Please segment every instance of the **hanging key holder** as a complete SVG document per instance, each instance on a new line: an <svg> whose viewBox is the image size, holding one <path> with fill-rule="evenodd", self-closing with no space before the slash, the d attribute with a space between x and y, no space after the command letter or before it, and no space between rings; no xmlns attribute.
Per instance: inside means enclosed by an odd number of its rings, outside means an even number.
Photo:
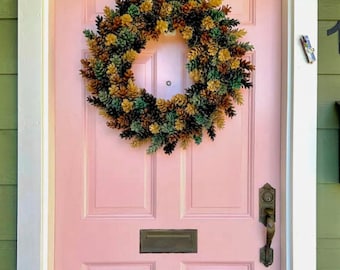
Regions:
<svg viewBox="0 0 340 270"><path fill-rule="evenodd" d="M315 51L313 47L312 47L308 36L307 35L303 35L302 37L301 35L300 41L306 57L307 62L310 63L312 63L317 60L316 59L314 52Z"/></svg>

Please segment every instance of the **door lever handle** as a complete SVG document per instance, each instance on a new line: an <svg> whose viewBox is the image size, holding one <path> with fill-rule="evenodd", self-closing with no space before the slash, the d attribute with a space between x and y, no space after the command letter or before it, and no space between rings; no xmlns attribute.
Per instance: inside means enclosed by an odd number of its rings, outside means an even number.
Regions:
<svg viewBox="0 0 340 270"><path fill-rule="evenodd" d="M260 254L261 252L261 261L266 267L270 266L273 262L273 249L271 248L272 240L274 236L275 232L275 228L274 213L273 209L267 209L269 208L265 209L266 217L266 242L265 246L261 249Z"/></svg>
<svg viewBox="0 0 340 270"><path fill-rule="evenodd" d="M260 199L259 203L260 203L259 207L260 211L260 221L266 228L266 241L265 245L260 250L260 262L264 264L267 267L273 264L274 252L271 246L272 242L275 232L275 189L268 184L260 189Z"/></svg>

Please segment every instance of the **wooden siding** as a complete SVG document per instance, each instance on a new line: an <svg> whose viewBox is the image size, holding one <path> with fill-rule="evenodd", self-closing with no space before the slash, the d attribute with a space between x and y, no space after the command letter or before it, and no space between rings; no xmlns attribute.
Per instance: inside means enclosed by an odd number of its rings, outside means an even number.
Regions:
<svg viewBox="0 0 340 270"><path fill-rule="evenodd" d="M17 179L17 0L0 0L0 98L0 193L0 270L12 270L16 269L16 235Z"/></svg>
<svg viewBox="0 0 340 270"><path fill-rule="evenodd" d="M340 207L339 158L339 141L340 131L339 118L336 111L335 101L340 101L340 61L338 33L327 36L327 30L336 24L337 20L340 20L340 0L319 0L319 33L318 56L318 119L317 162L318 200L317 211L318 215L317 226L317 260L318 270L340 270Z"/></svg>

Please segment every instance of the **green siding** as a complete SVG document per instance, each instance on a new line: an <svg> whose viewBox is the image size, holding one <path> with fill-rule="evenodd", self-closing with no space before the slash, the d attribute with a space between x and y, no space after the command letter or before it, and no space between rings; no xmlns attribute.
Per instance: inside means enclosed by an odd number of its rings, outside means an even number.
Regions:
<svg viewBox="0 0 340 270"><path fill-rule="evenodd" d="M339 133L338 129L318 129L317 134L317 169L318 167L317 173L318 183L339 183L339 169L338 165L339 159Z"/></svg>
<svg viewBox="0 0 340 270"><path fill-rule="evenodd" d="M319 0L318 12L319 20L337 20L339 19L340 1L336 0Z"/></svg>
<svg viewBox="0 0 340 270"><path fill-rule="evenodd" d="M327 37L327 30L334 26L340 18L340 0L319 0L319 17L318 64L318 130L317 134L318 138L317 143L317 179L318 183L317 190L317 249L317 270L340 270L340 207L339 160L339 144L340 132L339 117L336 110L335 101L340 101L340 56L338 46L338 32Z"/></svg>
<svg viewBox="0 0 340 270"><path fill-rule="evenodd" d="M0 75L0 97L4 97L0 99L0 129L16 129L17 125L17 118L16 114L17 108L17 94L15 90L17 89L17 75Z"/></svg>
<svg viewBox="0 0 340 270"><path fill-rule="evenodd" d="M339 227L340 221L340 185L337 183L333 184L318 184L318 218L317 222L318 226L318 239L317 243L318 251L318 270L340 270L340 231Z"/></svg>
<svg viewBox="0 0 340 270"><path fill-rule="evenodd" d="M0 193L0 270L16 270L16 236L17 206L17 0L0 0L0 98Z"/></svg>
<svg viewBox="0 0 340 270"><path fill-rule="evenodd" d="M338 20L326 21L319 21L318 26L318 55L318 70L319 74L340 74L340 59L338 51L338 36L337 32L327 37L327 30L334 26Z"/></svg>
<svg viewBox="0 0 340 270"><path fill-rule="evenodd" d="M16 163L17 155L16 157L17 143L17 138L15 130L0 130L0 185L12 185L16 185L17 173L16 167Z"/></svg>
<svg viewBox="0 0 340 270"><path fill-rule="evenodd" d="M16 268L16 241L0 241L0 270L15 270Z"/></svg>
<svg viewBox="0 0 340 270"><path fill-rule="evenodd" d="M0 0L0 18L5 19L11 19L9 18L16 19L17 17L17 1L15 0Z"/></svg>
<svg viewBox="0 0 340 270"><path fill-rule="evenodd" d="M0 57L1 61L0 62L0 74L16 74L17 70L17 20L9 19L0 20L0 38L1 42Z"/></svg>

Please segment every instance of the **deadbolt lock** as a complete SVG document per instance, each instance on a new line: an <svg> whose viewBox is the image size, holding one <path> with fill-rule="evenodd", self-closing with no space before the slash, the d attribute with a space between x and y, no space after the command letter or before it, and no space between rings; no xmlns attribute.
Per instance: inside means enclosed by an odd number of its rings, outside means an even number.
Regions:
<svg viewBox="0 0 340 270"><path fill-rule="evenodd" d="M267 224L267 219L268 213L267 213L269 209L273 211L272 214L275 222L275 190L271 185L267 183L260 189L259 194L259 220L262 224L266 226Z"/></svg>

